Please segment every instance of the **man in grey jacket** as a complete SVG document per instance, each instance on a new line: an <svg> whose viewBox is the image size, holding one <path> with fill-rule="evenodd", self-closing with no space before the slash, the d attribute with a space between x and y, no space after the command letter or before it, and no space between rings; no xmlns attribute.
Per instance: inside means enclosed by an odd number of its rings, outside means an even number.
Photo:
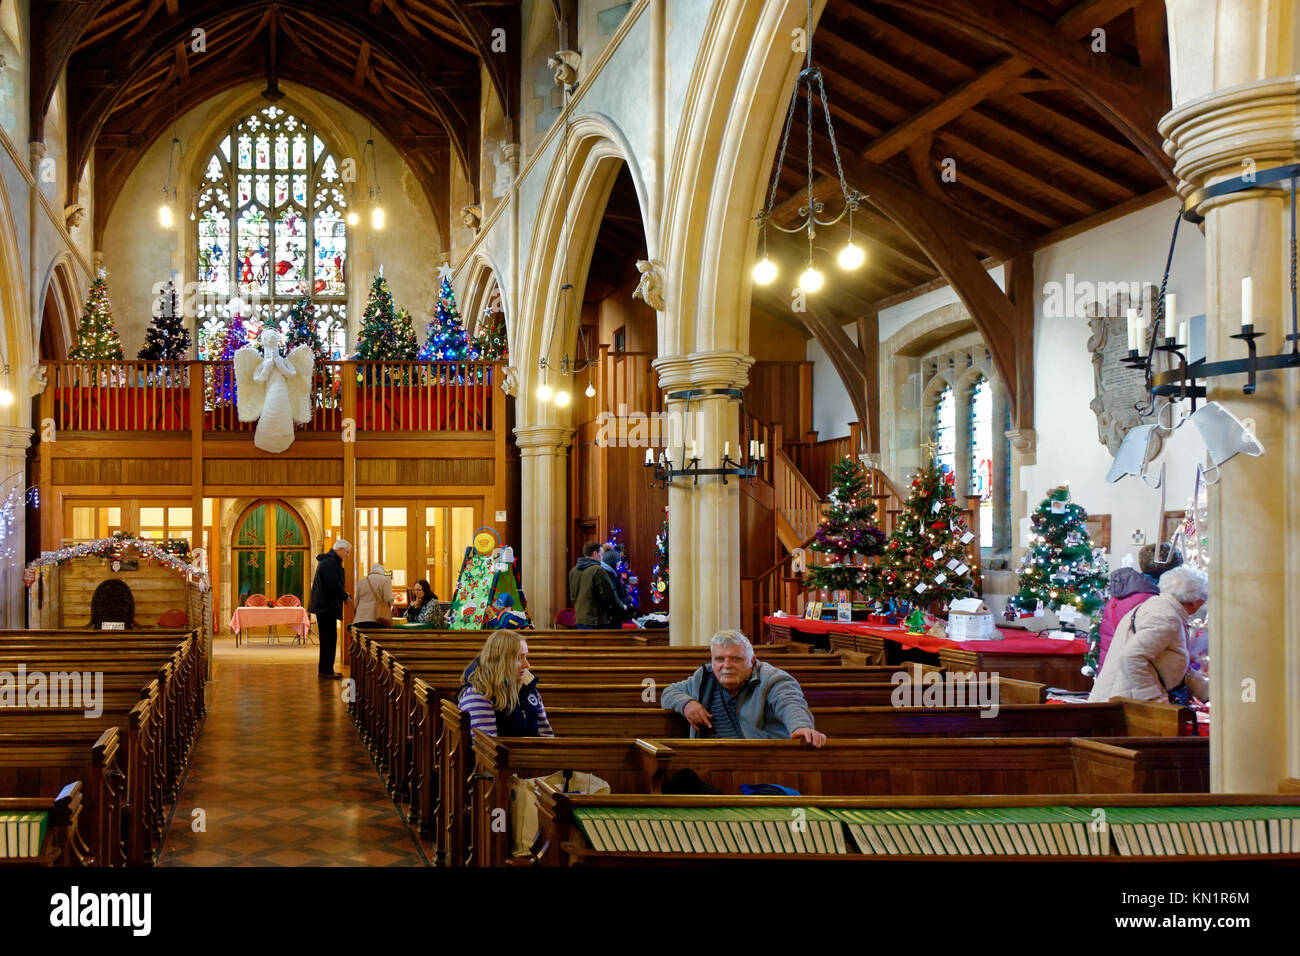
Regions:
<svg viewBox="0 0 1300 956"><path fill-rule="evenodd" d="M747 638L739 630L721 630L710 641L711 664L703 665L688 678L667 687L660 698L663 707L683 715L691 725L691 737L798 739L819 748L827 737L814 729L814 721L798 682L788 673L772 665L755 660L753 649Z"/></svg>

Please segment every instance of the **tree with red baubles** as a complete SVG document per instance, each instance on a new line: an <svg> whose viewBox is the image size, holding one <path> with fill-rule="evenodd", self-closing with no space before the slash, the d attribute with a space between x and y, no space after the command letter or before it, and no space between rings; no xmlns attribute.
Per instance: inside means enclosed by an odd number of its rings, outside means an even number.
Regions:
<svg viewBox="0 0 1300 956"><path fill-rule="evenodd" d="M927 606L938 601L946 602L972 594L972 571L967 562L967 546L973 537L967 529L964 514L956 505L953 472L940 467L931 453L926 468L912 479L910 493L897 520L894 532L886 547L880 571L882 596L917 606Z"/></svg>
<svg viewBox="0 0 1300 956"><path fill-rule="evenodd" d="M853 591L874 598L878 592L877 568L864 562L881 554L886 540L884 533L874 523L876 507L867 495L870 478L868 468L855 459L845 458L834 465L832 471L833 488L829 496L829 506L810 546L811 551L832 556L834 563L823 565L809 565L804 577L804 588L831 591ZM854 563L855 559L862 559L863 563Z"/></svg>

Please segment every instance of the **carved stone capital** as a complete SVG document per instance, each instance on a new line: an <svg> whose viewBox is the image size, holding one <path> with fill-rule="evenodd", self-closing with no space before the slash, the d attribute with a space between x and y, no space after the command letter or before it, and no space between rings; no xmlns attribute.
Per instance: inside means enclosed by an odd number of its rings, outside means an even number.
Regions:
<svg viewBox="0 0 1300 956"><path fill-rule="evenodd" d="M1297 100L1300 96L1300 77L1289 76L1246 83L1196 98L1165 115L1158 126L1165 139L1164 150L1175 158L1174 170L1183 183L1179 193L1184 194L1222 178L1239 176L1255 168L1261 170L1295 161L1297 154L1295 132ZM1252 191L1215 199L1215 203L1260 198L1264 193Z"/></svg>
<svg viewBox="0 0 1300 956"><path fill-rule="evenodd" d="M1022 454L1035 452L1036 446L1036 434L1034 429L1030 428L1015 430L1004 431L1004 436L1011 444L1013 450Z"/></svg>
<svg viewBox="0 0 1300 956"><path fill-rule="evenodd" d="M575 430L568 426L552 424L537 424L539 425L517 426L514 430L515 442L520 451L521 457L548 456L566 456Z"/></svg>
<svg viewBox="0 0 1300 956"><path fill-rule="evenodd" d="M633 293L633 297L642 299L648 305L657 311L664 311L665 305L666 268L663 262L656 260L638 260L636 266L641 275L639 283Z"/></svg>
<svg viewBox="0 0 1300 956"><path fill-rule="evenodd" d="M748 383L748 370L755 360L752 355L736 351L724 351L720 350L659 357L651 363L658 373L660 386L663 391L668 392L690 389L717 389L744 388Z"/></svg>
<svg viewBox="0 0 1300 956"><path fill-rule="evenodd" d="M21 457L20 453L24 453L30 446L35 431L31 428L16 426L0 426L0 456L7 457ZM1 474L0 479L5 478Z"/></svg>

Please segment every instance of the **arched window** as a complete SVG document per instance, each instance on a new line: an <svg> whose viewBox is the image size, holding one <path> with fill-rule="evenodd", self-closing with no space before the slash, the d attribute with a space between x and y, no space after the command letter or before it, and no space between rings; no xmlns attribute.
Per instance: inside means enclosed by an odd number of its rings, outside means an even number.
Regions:
<svg viewBox="0 0 1300 956"><path fill-rule="evenodd" d="M971 395L970 412L970 494L980 496L980 519L979 526L981 547L992 547L994 538L993 499L993 397L991 383L981 374L974 384Z"/></svg>
<svg viewBox="0 0 1300 956"><path fill-rule="evenodd" d="M197 308L201 354L208 359L206 344L236 309L250 324L250 339L262 325L273 322L286 332L288 310L305 293L311 295L322 336L336 358L347 354L347 200L338 163L324 141L301 119L272 104L242 119L223 137L208 161L197 189L197 250L199 297Z"/></svg>
<svg viewBox="0 0 1300 956"><path fill-rule="evenodd" d="M950 385L946 385L939 394L935 408L935 414L932 438L936 445L936 459L941 467L946 465L948 471L954 471L956 462L955 456L956 440L956 413L954 391Z"/></svg>

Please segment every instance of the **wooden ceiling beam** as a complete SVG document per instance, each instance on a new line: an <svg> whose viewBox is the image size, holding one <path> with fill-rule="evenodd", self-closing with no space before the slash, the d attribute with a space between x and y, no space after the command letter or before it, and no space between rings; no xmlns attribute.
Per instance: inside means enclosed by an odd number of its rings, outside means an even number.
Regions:
<svg viewBox="0 0 1300 956"><path fill-rule="evenodd" d="M468 35L487 73L502 107L506 122L506 137L508 142L517 142L519 135L520 113L520 89L522 72L520 39L522 30L521 8L518 0L488 7L459 0L445 0L447 6L461 27ZM504 37L505 49L501 51L498 37Z"/></svg>
<svg viewBox="0 0 1300 956"><path fill-rule="evenodd" d="M132 38L142 32L158 11L163 5L163 0L150 0L148 7L127 33L122 38L124 41Z"/></svg>
<svg viewBox="0 0 1300 956"><path fill-rule="evenodd" d="M183 83L188 84L190 81L190 73L188 61L187 48L184 43L178 43L174 49L175 61L178 80Z"/></svg>
<svg viewBox="0 0 1300 956"><path fill-rule="evenodd" d="M352 85L359 89L363 86L368 69L371 52L370 42L362 40L352 80Z"/></svg>
<svg viewBox="0 0 1300 956"><path fill-rule="evenodd" d="M1010 0L874 0L885 5L904 8L916 14L931 17L1022 58L1041 71L1067 84L1071 90L1113 123L1148 160L1173 189L1178 185L1169 157L1164 153L1156 124L1169 108L1168 75L1157 76L1112 56L1100 57L1058 30L1056 26ZM1108 9L1105 4L1092 3L1076 22L1102 26L1097 10Z"/></svg>
<svg viewBox="0 0 1300 956"><path fill-rule="evenodd" d="M29 7L29 91L36 91L36 96L29 95L29 138L33 141L45 141L45 120L56 89L73 56L81 37L107 5L107 0L88 0L78 3L48 3L44 0L35 0ZM69 200L74 198L81 169L78 165L75 176L68 176ZM103 64L111 68L117 64Z"/></svg>

